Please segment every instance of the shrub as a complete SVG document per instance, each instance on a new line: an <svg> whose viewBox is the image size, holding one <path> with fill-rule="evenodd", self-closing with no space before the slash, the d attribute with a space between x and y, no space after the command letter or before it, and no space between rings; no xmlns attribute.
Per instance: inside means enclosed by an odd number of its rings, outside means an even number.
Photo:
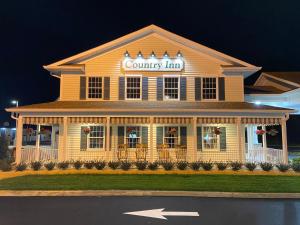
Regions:
<svg viewBox="0 0 300 225"><path fill-rule="evenodd" d="M145 170L147 167L148 162L146 161L137 161L135 164L138 170Z"/></svg>
<svg viewBox="0 0 300 225"><path fill-rule="evenodd" d="M266 162L262 162L261 164L260 162L260 167L265 171L269 171L273 169L273 164L271 163Z"/></svg>
<svg viewBox="0 0 300 225"><path fill-rule="evenodd" d="M201 164L202 168L206 171L210 171L213 167L213 163L209 161L210 162L202 162Z"/></svg>
<svg viewBox="0 0 300 225"><path fill-rule="evenodd" d="M39 161L35 161L30 163L30 167L35 171L37 171L41 169L42 165L43 164Z"/></svg>
<svg viewBox="0 0 300 225"><path fill-rule="evenodd" d="M241 162L235 161L237 162L231 162L230 165L232 170L235 171L239 171L242 167L243 164Z"/></svg>
<svg viewBox="0 0 300 225"><path fill-rule="evenodd" d="M76 170L78 170L82 167L83 163L82 161L78 160L74 162L73 165Z"/></svg>
<svg viewBox="0 0 300 225"><path fill-rule="evenodd" d="M122 170L125 170L126 171L130 169L132 165L132 163L128 161L122 161L121 164L121 166L120 166Z"/></svg>
<svg viewBox="0 0 300 225"><path fill-rule="evenodd" d="M174 163L172 162L162 162L161 164L163 168L167 171L169 171L173 169L174 167Z"/></svg>
<svg viewBox="0 0 300 225"><path fill-rule="evenodd" d="M292 163L300 163L300 157L296 158L295 157L292 161Z"/></svg>
<svg viewBox="0 0 300 225"><path fill-rule="evenodd" d="M157 163L159 162L154 161L156 162L149 163L148 165L148 169L153 170L157 170L159 164Z"/></svg>
<svg viewBox="0 0 300 225"><path fill-rule="evenodd" d="M178 161L176 165L179 170L184 170L188 167L188 163L185 161L179 161L179 163Z"/></svg>
<svg viewBox="0 0 300 225"><path fill-rule="evenodd" d="M245 166L249 171L254 171L256 169L257 165L255 162L247 162L246 161Z"/></svg>
<svg viewBox="0 0 300 225"><path fill-rule="evenodd" d="M224 171L222 170L225 170L227 168L228 164L229 163L222 162L218 162L216 163L218 170Z"/></svg>
<svg viewBox="0 0 300 225"><path fill-rule="evenodd" d="M296 172L300 172L300 163L293 163L292 165L292 169Z"/></svg>
<svg viewBox="0 0 300 225"><path fill-rule="evenodd" d="M16 165L16 171L23 171L27 169L27 164L23 162L22 162Z"/></svg>
<svg viewBox="0 0 300 225"><path fill-rule="evenodd" d="M279 164L277 164L276 167L277 167L279 171L284 172L286 172L290 167L290 165L281 163Z"/></svg>
<svg viewBox="0 0 300 225"><path fill-rule="evenodd" d="M108 165L111 169L115 170L120 166L120 162L118 161L110 161L109 163L108 161Z"/></svg>
<svg viewBox="0 0 300 225"><path fill-rule="evenodd" d="M105 168L106 164L106 162L104 161L97 161L93 163L95 164L94 165L97 170L101 170Z"/></svg>
<svg viewBox="0 0 300 225"><path fill-rule="evenodd" d="M199 170L201 166L201 162L197 161L193 162L192 161L189 165L189 166L192 170L197 171Z"/></svg>
<svg viewBox="0 0 300 225"><path fill-rule="evenodd" d="M0 160L0 170L4 171L8 171L12 170L12 167L10 163L6 160Z"/></svg>
<svg viewBox="0 0 300 225"><path fill-rule="evenodd" d="M87 169L92 169L94 166L94 161L86 161L88 162L84 162L84 167Z"/></svg>
<svg viewBox="0 0 300 225"><path fill-rule="evenodd" d="M46 169L50 171L53 170L56 164L57 163L51 162L47 162L49 163L45 163L44 166Z"/></svg>
<svg viewBox="0 0 300 225"><path fill-rule="evenodd" d="M63 161L58 163L57 162L57 167L62 170L65 170L69 168L69 164L71 164L67 161Z"/></svg>

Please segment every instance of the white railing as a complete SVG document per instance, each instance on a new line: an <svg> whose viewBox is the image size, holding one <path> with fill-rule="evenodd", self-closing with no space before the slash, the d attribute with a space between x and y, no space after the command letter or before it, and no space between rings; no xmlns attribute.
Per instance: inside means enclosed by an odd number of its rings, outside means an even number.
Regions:
<svg viewBox="0 0 300 225"><path fill-rule="evenodd" d="M279 163L284 163L283 150L279 149L267 148L256 148L254 149L248 149L247 153L246 154L246 161L251 162L262 162Z"/></svg>
<svg viewBox="0 0 300 225"><path fill-rule="evenodd" d="M39 149L36 149L36 146L32 146L28 145L27 146L23 146L21 150L21 161L23 162L42 161L56 161L58 158L58 149L54 149L50 147L52 146L40 146ZM38 157L35 156L39 155L38 156Z"/></svg>

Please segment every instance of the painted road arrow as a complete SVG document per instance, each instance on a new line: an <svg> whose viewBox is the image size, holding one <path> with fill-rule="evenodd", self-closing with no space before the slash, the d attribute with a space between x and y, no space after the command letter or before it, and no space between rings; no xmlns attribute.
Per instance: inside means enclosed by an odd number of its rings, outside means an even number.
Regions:
<svg viewBox="0 0 300 225"><path fill-rule="evenodd" d="M189 212L171 211L162 211L165 209L163 208L159 209L155 209L139 211L129 212L123 213L125 214L139 216L155 218L162 219L168 220L167 219L165 216L184 216L195 217L199 216L198 212Z"/></svg>

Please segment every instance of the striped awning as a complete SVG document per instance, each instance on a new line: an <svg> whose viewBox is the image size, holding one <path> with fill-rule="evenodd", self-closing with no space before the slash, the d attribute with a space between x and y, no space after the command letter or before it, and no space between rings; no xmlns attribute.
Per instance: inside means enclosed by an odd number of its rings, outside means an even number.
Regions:
<svg viewBox="0 0 300 225"><path fill-rule="evenodd" d="M267 125L277 125L281 123L281 118L242 118L241 122L244 124L250 124Z"/></svg>
<svg viewBox="0 0 300 225"><path fill-rule="evenodd" d="M114 124L145 124L150 123L150 118L148 117L112 117L111 119L111 123Z"/></svg>
<svg viewBox="0 0 300 225"><path fill-rule="evenodd" d="M154 123L161 124L186 124L191 123L192 119L193 118L185 117L155 117L154 119Z"/></svg>
<svg viewBox="0 0 300 225"><path fill-rule="evenodd" d="M23 117L23 123L26 124L36 124L34 125L41 124L62 124L63 122L63 117Z"/></svg>
<svg viewBox="0 0 300 225"><path fill-rule="evenodd" d="M71 123L87 123L102 124L106 123L106 117L69 117L69 118L68 122Z"/></svg>
<svg viewBox="0 0 300 225"><path fill-rule="evenodd" d="M236 118L230 117L198 117L197 119L197 123L200 124L231 124L236 123Z"/></svg>

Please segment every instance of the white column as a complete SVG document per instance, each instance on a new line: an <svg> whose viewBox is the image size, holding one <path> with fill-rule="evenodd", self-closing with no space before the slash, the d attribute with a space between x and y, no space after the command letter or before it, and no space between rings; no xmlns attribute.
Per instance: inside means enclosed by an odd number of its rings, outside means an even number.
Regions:
<svg viewBox="0 0 300 225"><path fill-rule="evenodd" d="M150 117L150 147L149 145L150 149L150 162L153 162L154 160L154 155L153 140L153 125L154 117Z"/></svg>
<svg viewBox="0 0 300 225"><path fill-rule="evenodd" d="M67 160L67 146L68 130L68 117L63 117L63 137L62 135L63 142L62 140L63 144L61 154L60 161L64 161Z"/></svg>
<svg viewBox="0 0 300 225"><path fill-rule="evenodd" d="M247 124L247 144L248 150L254 149L253 148L253 133L252 126L251 124Z"/></svg>
<svg viewBox="0 0 300 225"><path fill-rule="evenodd" d="M40 137L41 125L39 124L37 125L36 136L36 141L35 156L35 160L38 161L40 157Z"/></svg>
<svg viewBox="0 0 300 225"><path fill-rule="evenodd" d="M288 163L288 153L287 136L286 119L287 118L282 118L281 121L282 138L282 143L283 157L283 161L284 163Z"/></svg>
<svg viewBox="0 0 300 225"><path fill-rule="evenodd" d="M243 162L245 162L245 151L244 147L245 145L243 141L242 142L243 138L242 137L244 136L242 128L241 119L241 117L238 117L236 121L237 131L238 147L240 155L240 160Z"/></svg>
<svg viewBox="0 0 300 225"><path fill-rule="evenodd" d="M192 119L192 123L193 137L193 152L192 161L196 161L197 159L197 117L193 117Z"/></svg>
<svg viewBox="0 0 300 225"><path fill-rule="evenodd" d="M51 137L51 148L54 149L55 149L55 145L56 135L56 126L55 128L54 124L52 124Z"/></svg>
<svg viewBox="0 0 300 225"><path fill-rule="evenodd" d="M16 118L16 128L17 126L16 133L16 158L15 160L17 164L21 162L21 152L22 146L23 130L23 117L21 116L19 116L17 120Z"/></svg>
<svg viewBox="0 0 300 225"><path fill-rule="evenodd" d="M109 160L110 152L110 117L106 117L106 160Z"/></svg>
<svg viewBox="0 0 300 225"><path fill-rule="evenodd" d="M262 135L262 146L264 149L267 148L267 137L266 139L267 135L266 133ZM262 126L262 128L265 132L266 130L266 126Z"/></svg>

